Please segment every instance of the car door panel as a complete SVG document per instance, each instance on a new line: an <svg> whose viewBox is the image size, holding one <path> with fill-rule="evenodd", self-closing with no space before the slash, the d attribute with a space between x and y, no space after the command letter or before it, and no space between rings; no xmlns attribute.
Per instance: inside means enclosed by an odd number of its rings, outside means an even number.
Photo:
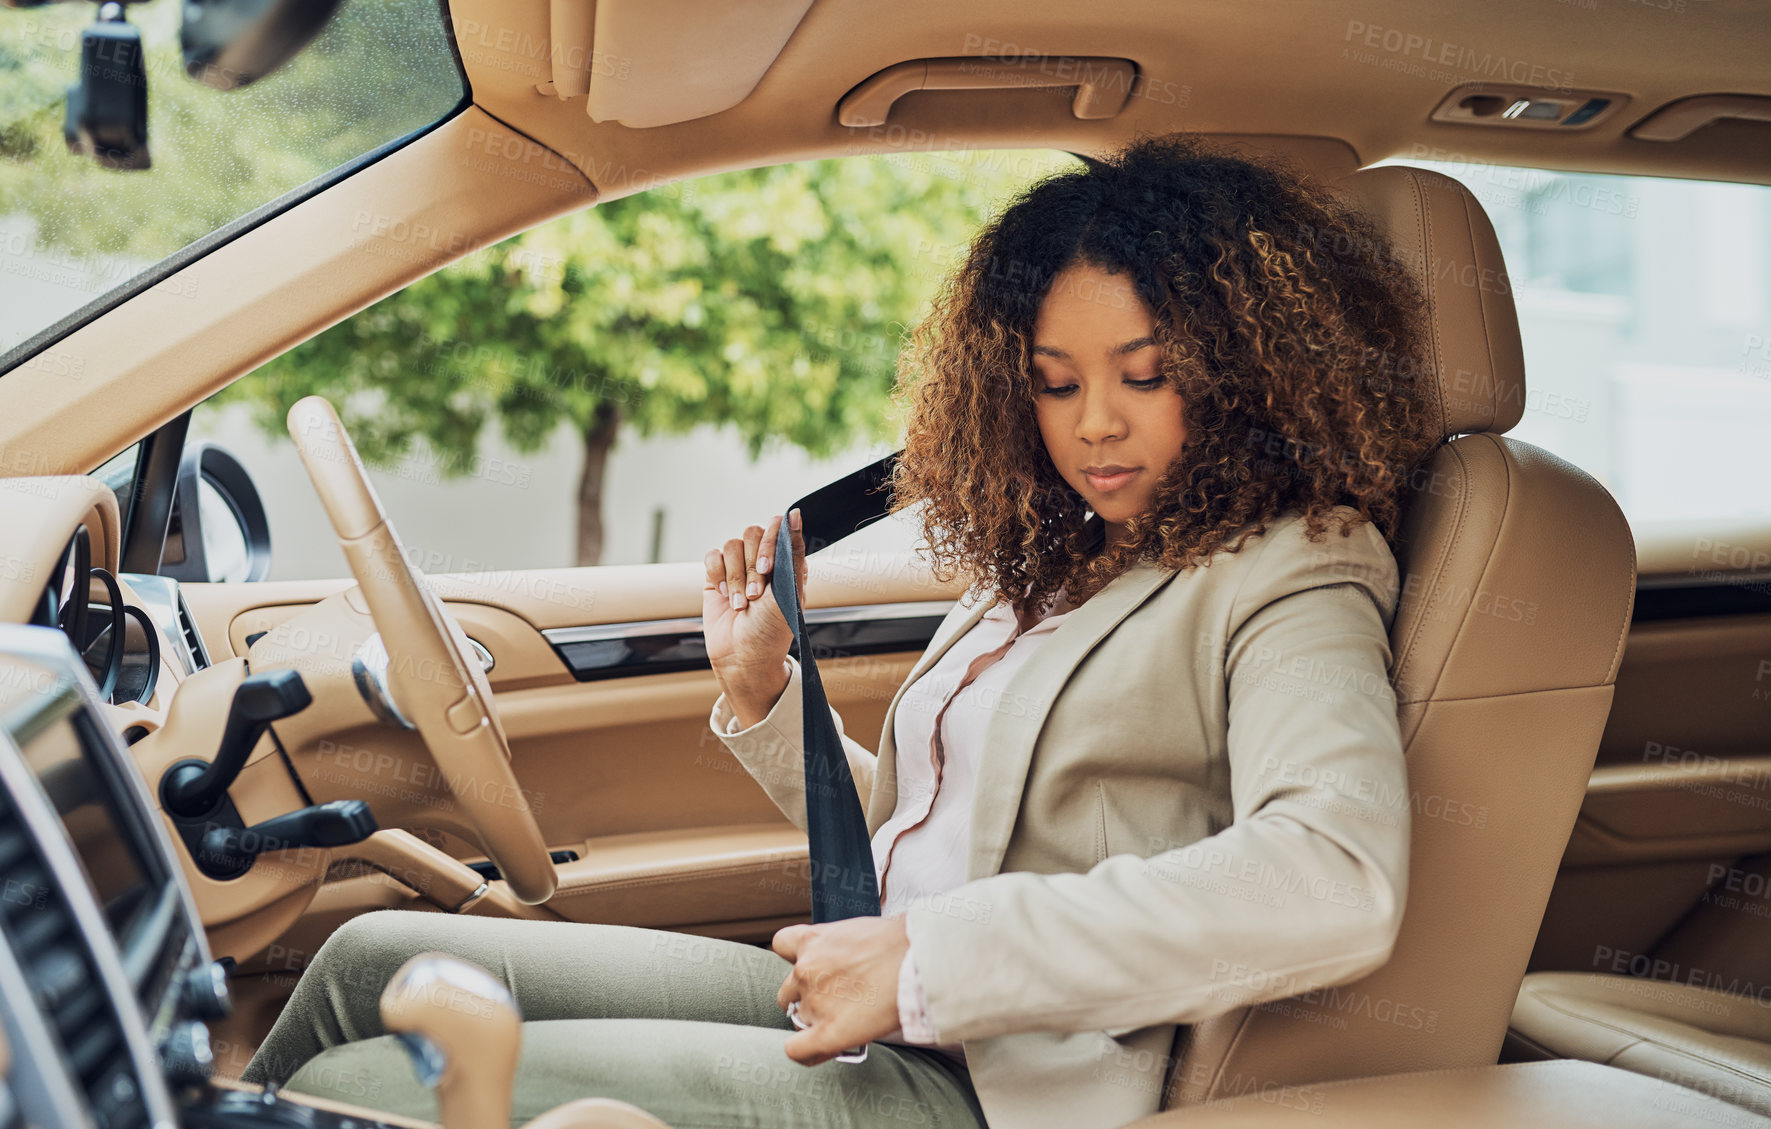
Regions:
<svg viewBox="0 0 1771 1129"><path fill-rule="evenodd" d="M723 932L802 918L807 911L805 840L710 731L706 719L719 688L703 657L686 662L680 645L691 631L699 646L700 567L673 564L433 577L433 584L469 636L484 645L494 660L488 674L511 745L513 767L551 849L577 855L560 865L560 892L543 908L565 919ZM890 702L944 612L963 586L934 583L907 555L842 557L833 553L812 559L808 621L821 619L833 652L818 643L828 697L849 730L871 745ZM187 600L216 661L245 652L248 639L351 585L347 580L186 586ZM357 913L398 903L423 904L412 883L369 874L341 847L325 890L281 947ZM641 660L588 674L566 662L567 648L544 635L590 635ZM457 858L478 861L481 851L446 831L417 828L424 838Z"/></svg>
<svg viewBox="0 0 1771 1129"><path fill-rule="evenodd" d="M1771 793L1764 784L1771 779L1771 756L1710 757L1695 765L1662 764L1601 766L1595 769L1565 859L1565 865L1613 865L1631 862L1728 857L1771 850Z"/></svg>
<svg viewBox="0 0 1771 1129"><path fill-rule="evenodd" d="M1529 968L1539 970L1615 971L1613 964L1647 967L1694 929L1705 936L1709 953L1756 951L1771 920L1721 909L1716 900L1760 855L1771 852L1771 616L1746 575L1731 590L1708 576L1699 584L1678 571L1643 573L1612 706L1588 789L1551 896ZM1709 614L1667 615L1660 610L1697 607Z"/></svg>
<svg viewBox="0 0 1771 1129"><path fill-rule="evenodd" d="M1632 623L1618 677L1616 698L1601 743L1597 764L1697 768L1721 758L1771 753L1771 612Z"/></svg>

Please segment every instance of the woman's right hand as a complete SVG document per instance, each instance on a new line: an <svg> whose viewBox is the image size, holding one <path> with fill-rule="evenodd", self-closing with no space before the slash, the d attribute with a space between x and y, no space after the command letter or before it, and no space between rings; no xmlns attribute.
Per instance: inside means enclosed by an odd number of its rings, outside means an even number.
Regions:
<svg viewBox="0 0 1771 1129"><path fill-rule="evenodd" d="M776 563L773 559L782 515L774 515L766 528L754 524L705 556L706 573L703 596L703 631L710 664L741 725L747 727L766 715L785 687L788 677L784 662L792 642L792 632L773 595L770 579ZM789 524L796 582L803 608L807 571L798 510L793 510Z"/></svg>

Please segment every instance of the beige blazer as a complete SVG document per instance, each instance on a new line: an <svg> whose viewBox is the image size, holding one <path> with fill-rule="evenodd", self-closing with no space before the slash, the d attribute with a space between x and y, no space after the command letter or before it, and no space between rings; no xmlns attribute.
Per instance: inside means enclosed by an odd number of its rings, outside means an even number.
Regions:
<svg viewBox="0 0 1771 1129"><path fill-rule="evenodd" d="M1388 635L1399 593L1396 560L1374 525L1310 543L1296 514L1283 515L1241 549L1182 572L1139 563L1069 614L1008 683L985 726L964 886L907 912L907 929L940 1041L962 1042L980 1102L993 1129L1107 1129L1159 1110L1177 1025L1359 978L1387 960L1400 924L1407 882L1410 805L1390 670ZM714 706L713 729L793 822L805 825L800 669L794 662L788 687L766 718L732 736L723 733L731 711L723 696ZM901 687L887 712L876 755L845 734L843 740L873 833L897 803L893 730ZM945 618L905 685L929 668L994 602L959 603Z"/></svg>

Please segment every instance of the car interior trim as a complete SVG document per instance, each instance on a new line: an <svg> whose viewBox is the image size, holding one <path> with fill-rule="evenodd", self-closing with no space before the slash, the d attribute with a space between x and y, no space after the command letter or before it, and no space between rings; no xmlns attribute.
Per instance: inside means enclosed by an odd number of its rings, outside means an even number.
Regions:
<svg viewBox="0 0 1771 1129"><path fill-rule="evenodd" d="M120 560L123 570L138 574L158 573L171 520L180 464L192 413L186 410L141 440L129 498L119 500L123 532Z"/></svg>
<svg viewBox="0 0 1771 1129"><path fill-rule="evenodd" d="M1771 612L1771 578L1752 580L1741 578L1671 584L1655 584L1648 578L1637 582L1637 596L1632 616L1632 623L1743 615Z"/></svg>
<svg viewBox="0 0 1771 1129"><path fill-rule="evenodd" d="M557 645L702 631L702 618L698 616L646 621L638 621L546 629L541 633L549 642ZM952 608L952 601L938 600L882 605L849 605L833 607L806 608L803 613L807 625L837 623L858 620L882 620L944 615Z"/></svg>
<svg viewBox="0 0 1771 1129"><path fill-rule="evenodd" d="M0 1087L9 1087L14 1104L51 1113L57 1125L78 1126L84 1117L81 1100L66 1071L55 1065L55 1041L43 1012L39 1008L10 944L0 944L0 1030L4 1031L9 1059L5 1080Z"/></svg>
<svg viewBox="0 0 1771 1129"><path fill-rule="evenodd" d="M1630 128L1629 135L1638 140L1664 143L1681 141L1697 130L1716 121L1731 119L1771 123L1771 97L1760 95L1726 94L1710 94L1690 97L1665 105Z"/></svg>
<svg viewBox="0 0 1771 1129"><path fill-rule="evenodd" d="M177 581L167 577L144 573L124 572L118 579L127 585L135 600L155 624L162 638L162 652L177 660L179 677L188 677L207 663L199 663L192 647L192 638L196 632L196 626L181 609L182 595Z"/></svg>
<svg viewBox="0 0 1771 1129"><path fill-rule="evenodd" d="M147 1022L115 946L109 942L110 930L90 897L77 896L90 885L59 816L52 810L20 753L7 738L5 744L0 760L0 783L32 838L36 843L80 935L82 947L102 981L109 1004L116 1012L135 1080L156 1129L177 1125L169 1094L153 1048L146 1045ZM169 858L170 847L161 843Z"/></svg>
<svg viewBox="0 0 1771 1129"><path fill-rule="evenodd" d="M669 619L546 629L542 633L578 682L646 674L709 669L700 616ZM951 606L952 601L916 601L892 605L855 605L804 609L808 635L818 653L834 656L878 654L917 650L925 647Z"/></svg>
<svg viewBox="0 0 1771 1129"><path fill-rule="evenodd" d="M593 122L613 122L628 128L658 127L711 116L744 102L774 64L812 5L812 0L768 0L735 5L718 0L599 0L594 6L592 48L574 58L566 51L552 51L550 74L558 92L585 86L584 111ZM582 7L571 0L548 0L546 17L550 29L577 21L560 10Z"/></svg>

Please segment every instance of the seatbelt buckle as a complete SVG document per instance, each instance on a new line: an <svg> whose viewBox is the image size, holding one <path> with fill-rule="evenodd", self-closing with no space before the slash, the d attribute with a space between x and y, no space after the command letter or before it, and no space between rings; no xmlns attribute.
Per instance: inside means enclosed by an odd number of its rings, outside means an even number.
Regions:
<svg viewBox="0 0 1771 1129"><path fill-rule="evenodd" d="M869 1044L864 1044L858 1047L846 1049L834 1056L834 1061L852 1063L862 1062L866 1060ZM786 1010L789 1019L798 1030L806 1030L813 1026L798 1013L798 1000L790 1002Z"/></svg>

